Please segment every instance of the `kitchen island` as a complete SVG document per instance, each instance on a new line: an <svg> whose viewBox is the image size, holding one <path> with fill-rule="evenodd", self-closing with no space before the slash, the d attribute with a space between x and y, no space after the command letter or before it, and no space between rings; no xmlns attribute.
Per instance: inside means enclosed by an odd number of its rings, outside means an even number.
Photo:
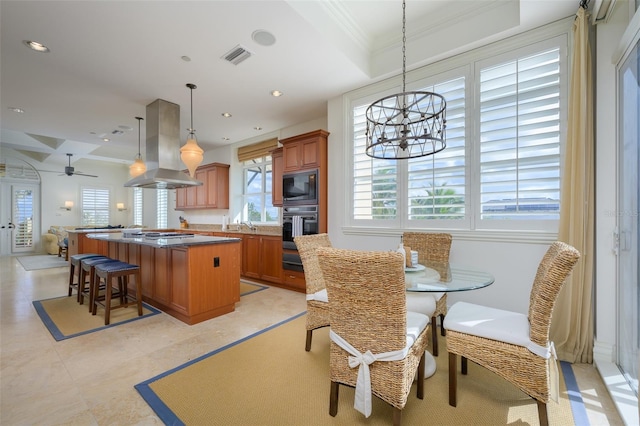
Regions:
<svg viewBox="0 0 640 426"><path fill-rule="evenodd" d="M149 232L126 233L126 232L97 232L85 234L88 239L100 242L97 252L112 258L141 266L142 300L186 323L191 325L234 311L236 302L240 300L239 287L240 283L241 239L188 234ZM129 291L136 292L133 283Z"/></svg>

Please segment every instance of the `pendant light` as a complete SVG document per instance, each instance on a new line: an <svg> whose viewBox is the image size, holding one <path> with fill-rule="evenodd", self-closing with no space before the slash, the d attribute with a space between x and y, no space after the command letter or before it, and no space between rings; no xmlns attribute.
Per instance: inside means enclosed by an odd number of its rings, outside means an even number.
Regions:
<svg viewBox="0 0 640 426"><path fill-rule="evenodd" d="M446 122L446 102L443 96L435 93L420 91L406 92L406 5L404 0L402 4L403 11L402 32L402 93L389 96L380 99L369 106L366 111L366 154L371 157L385 159L406 159L431 155L441 151L446 148L445 132Z"/></svg>
<svg viewBox="0 0 640 426"><path fill-rule="evenodd" d="M135 117L138 121L139 132L138 133L138 153L136 157L134 162L129 166L130 172L130 177L136 177L142 174L146 171L146 166L141 156L140 147L140 130L142 117Z"/></svg>
<svg viewBox="0 0 640 426"><path fill-rule="evenodd" d="M193 179L196 170L203 160L203 150L198 146L195 135L195 130L193 127L193 90L198 87L194 84L189 83L185 85L191 90L191 126L188 130L189 132L186 143L180 149L182 162L187 166L190 175Z"/></svg>

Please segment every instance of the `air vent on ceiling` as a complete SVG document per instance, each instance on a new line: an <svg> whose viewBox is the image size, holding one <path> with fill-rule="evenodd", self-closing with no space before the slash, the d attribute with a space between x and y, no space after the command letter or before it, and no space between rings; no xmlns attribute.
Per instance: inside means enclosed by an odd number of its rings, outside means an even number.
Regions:
<svg viewBox="0 0 640 426"><path fill-rule="evenodd" d="M237 65L252 56L252 53L240 45L238 45L221 57L227 61L235 65Z"/></svg>

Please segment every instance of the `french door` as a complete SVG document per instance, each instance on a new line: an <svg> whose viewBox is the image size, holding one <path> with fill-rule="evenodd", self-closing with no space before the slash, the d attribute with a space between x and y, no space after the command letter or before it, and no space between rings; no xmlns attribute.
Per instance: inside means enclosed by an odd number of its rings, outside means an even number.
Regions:
<svg viewBox="0 0 640 426"><path fill-rule="evenodd" d="M1 186L0 197L2 204L0 211L0 255L35 252L40 241L39 185L3 182Z"/></svg>
<svg viewBox="0 0 640 426"><path fill-rule="evenodd" d="M639 312L640 308L640 273L639 269L640 253L639 246L640 198L639 171L640 163L640 124L638 118L640 114L640 44L636 43L618 71L619 127L619 139L618 158L619 170L617 218L619 239L618 264L618 307L617 364L634 391L638 394L638 367L640 340Z"/></svg>

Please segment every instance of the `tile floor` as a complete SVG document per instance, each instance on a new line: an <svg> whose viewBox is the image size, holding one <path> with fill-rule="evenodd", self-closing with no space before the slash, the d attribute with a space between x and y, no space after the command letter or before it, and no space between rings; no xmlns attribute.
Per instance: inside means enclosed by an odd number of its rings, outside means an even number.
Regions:
<svg viewBox="0 0 640 426"><path fill-rule="evenodd" d="M32 305L31 301L61 296L67 292L68 269L64 268L25 271L15 258L4 256L0 261L0 425L153 425L162 423L134 389L134 385L188 361L292 316L305 310L305 298L303 294L273 287L266 291L243 297L234 312L190 327L165 313L139 321L67 340L56 342L41 322ZM603 384L592 365L583 364L573 366L587 409L591 425L623 425ZM305 334L301 331L301 351Z"/></svg>

